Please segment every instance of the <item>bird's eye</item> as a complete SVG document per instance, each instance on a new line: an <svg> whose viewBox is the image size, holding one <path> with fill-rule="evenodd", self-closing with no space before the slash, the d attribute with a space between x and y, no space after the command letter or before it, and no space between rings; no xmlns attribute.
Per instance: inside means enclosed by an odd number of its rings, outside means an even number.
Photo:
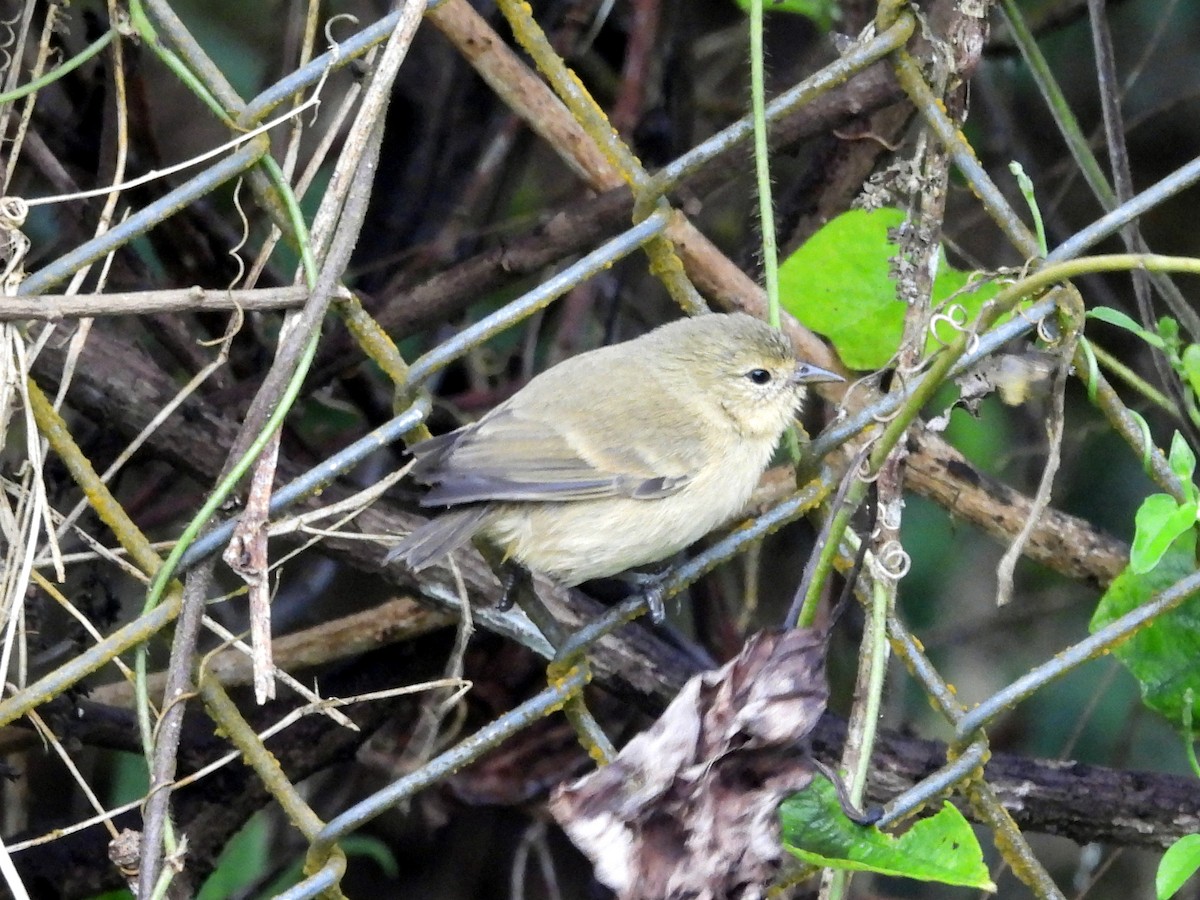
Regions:
<svg viewBox="0 0 1200 900"><path fill-rule="evenodd" d="M750 379L754 384L761 385L765 385L771 381L772 377L770 372L761 368L755 368L746 373L746 377Z"/></svg>

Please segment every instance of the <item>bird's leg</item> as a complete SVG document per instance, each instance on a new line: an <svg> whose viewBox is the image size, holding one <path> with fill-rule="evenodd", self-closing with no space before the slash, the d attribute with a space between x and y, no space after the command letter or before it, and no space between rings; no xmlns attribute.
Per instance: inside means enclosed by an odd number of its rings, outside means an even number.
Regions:
<svg viewBox="0 0 1200 900"><path fill-rule="evenodd" d="M536 590L532 573L529 569L515 560L505 559L496 564L495 571L500 582L502 591L497 607L498 611L505 612L518 605L554 648L560 646L566 635L561 624L557 621Z"/></svg>
<svg viewBox="0 0 1200 900"><path fill-rule="evenodd" d="M666 584L672 572L672 568L668 567L654 572L628 572L618 576L621 580L625 581L642 593L652 621L655 625L663 623L665 616L664 596Z"/></svg>

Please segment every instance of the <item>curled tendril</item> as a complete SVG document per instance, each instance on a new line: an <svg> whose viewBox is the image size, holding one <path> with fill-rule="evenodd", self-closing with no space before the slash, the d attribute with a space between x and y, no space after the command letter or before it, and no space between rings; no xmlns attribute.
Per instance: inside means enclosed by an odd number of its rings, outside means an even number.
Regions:
<svg viewBox="0 0 1200 900"><path fill-rule="evenodd" d="M899 407L889 412L874 413L872 417L875 422L882 424L886 424L894 419L901 412L901 408ZM894 371L894 377L900 381L901 393L908 394L908 386L906 374L899 366Z"/></svg>
<svg viewBox="0 0 1200 900"><path fill-rule="evenodd" d="M1038 321L1037 326L1037 334L1039 339L1049 346L1057 345L1063 337L1062 331L1058 329L1057 324L1051 320L1051 316L1047 315Z"/></svg>
<svg viewBox="0 0 1200 900"><path fill-rule="evenodd" d="M0 49L6 50L16 44L16 32L13 27L19 23L22 17L19 11L8 19L0 18L0 32L3 32L6 36L0 39Z"/></svg>
<svg viewBox="0 0 1200 900"><path fill-rule="evenodd" d="M1029 275L1031 270L1035 265L1039 265L1044 261L1041 256L1035 255L1027 258L1019 269L1018 281L1026 279Z"/></svg>
<svg viewBox="0 0 1200 900"><path fill-rule="evenodd" d="M1032 327L1038 325L1042 319L1036 322L1027 315L1025 310L1019 307L1018 307L1013 310L1013 314L1020 317L1025 322Z"/></svg>
<svg viewBox="0 0 1200 900"><path fill-rule="evenodd" d="M911 567L911 557L897 540L890 540L876 551L873 562L877 577L885 577L894 581L900 580L907 574Z"/></svg>
<svg viewBox="0 0 1200 900"><path fill-rule="evenodd" d="M11 231L21 228L25 223L29 208L25 200L15 196L0 197L0 231Z"/></svg>
<svg viewBox="0 0 1200 900"><path fill-rule="evenodd" d="M1001 268L991 272L976 270L967 273L967 279L963 286L955 290L944 299L939 306L943 307L962 296L976 293L982 286L993 283L1000 285L1011 282L1003 276L1010 270Z"/></svg>
<svg viewBox="0 0 1200 900"><path fill-rule="evenodd" d="M872 413L872 420L880 424L886 424L890 422L898 415L899 415L901 410L898 408L888 412Z"/></svg>
<svg viewBox="0 0 1200 900"><path fill-rule="evenodd" d="M871 471L870 453L869 449L877 440L878 434L864 442L858 461L855 474L855 477L865 484L873 484L878 478L881 471Z"/></svg>
<svg viewBox="0 0 1200 900"><path fill-rule="evenodd" d="M897 364L894 369L894 374L899 377L913 376L919 374L928 367L931 359L927 357L923 359L916 359L911 363L906 365L902 364Z"/></svg>
<svg viewBox="0 0 1200 900"><path fill-rule="evenodd" d="M242 205L240 196L243 183L243 179L239 178L233 192L233 198L234 206L242 225L242 232L238 242L226 252L235 261L236 273L229 283L227 289L232 290L244 277L246 270L246 264L240 252L249 240L249 222Z"/></svg>
<svg viewBox="0 0 1200 900"><path fill-rule="evenodd" d="M969 340L968 352L976 352L979 341L978 335L968 331L967 326L968 313L961 304L954 304L947 307L945 311L934 314L931 318L928 328L930 335L943 347L949 346L950 341L943 339L938 332L938 326L944 323L956 332L968 334Z"/></svg>
<svg viewBox="0 0 1200 900"><path fill-rule="evenodd" d="M1027 315L1025 310L1018 307L1013 310L1013 314L1020 317L1023 321L1036 329L1038 338L1049 346L1055 346L1062 338L1062 334L1049 315L1033 320Z"/></svg>
<svg viewBox="0 0 1200 900"><path fill-rule="evenodd" d="M878 536L885 531L896 532L901 527L903 501L898 501L893 503L887 503L880 506L877 526L873 535Z"/></svg>
<svg viewBox="0 0 1200 900"><path fill-rule="evenodd" d="M31 245L30 240L19 230L25 221L28 211L28 205L22 198L10 196L0 198L0 257L3 261L3 268L0 272L0 289L6 295L14 294L23 277L22 264Z"/></svg>
<svg viewBox="0 0 1200 900"><path fill-rule="evenodd" d="M864 390L873 385L878 392L879 372L872 372L864 375L855 380L848 385L836 412L836 419L840 420L848 417L849 411L857 406L853 399L855 391ZM862 405L867 405L865 401Z"/></svg>
<svg viewBox="0 0 1200 900"><path fill-rule="evenodd" d="M992 274L992 280L999 286L1010 286L1020 281L1020 274L1028 270L1028 261L1020 267L1003 266L996 269Z"/></svg>
<svg viewBox="0 0 1200 900"><path fill-rule="evenodd" d="M326 23L324 30L325 37L335 61L340 58L341 48L340 42L334 37L332 29L335 23L339 23L342 20L347 20L352 26L358 26L359 22L358 17L348 13L342 13L331 17Z"/></svg>

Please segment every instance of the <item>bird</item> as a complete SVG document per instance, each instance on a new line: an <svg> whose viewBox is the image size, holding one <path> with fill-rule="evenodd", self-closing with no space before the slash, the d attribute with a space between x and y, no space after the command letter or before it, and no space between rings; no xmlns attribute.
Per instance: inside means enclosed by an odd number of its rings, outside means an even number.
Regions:
<svg viewBox="0 0 1200 900"><path fill-rule="evenodd" d="M472 424L413 445L412 479L430 487L419 503L447 509L403 538L385 557L385 564L399 561L418 572L480 534L523 568L546 575L565 586L617 575L671 557L743 510L787 427L793 422L810 384L844 380L835 373L798 358L784 333L746 313L709 313L668 322L634 339L584 352L550 367Z"/></svg>

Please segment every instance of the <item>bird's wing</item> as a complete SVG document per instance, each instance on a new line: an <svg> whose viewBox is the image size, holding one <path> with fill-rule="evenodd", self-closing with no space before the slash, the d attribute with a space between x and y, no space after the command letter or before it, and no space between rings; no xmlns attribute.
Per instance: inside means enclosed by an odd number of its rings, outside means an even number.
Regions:
<svg viewBox="0 0 1200 900"><path fill-rule="evenodd" d="M414 478L433 486L422 500L423 505L450 505L489 500L566 501L619 497L652 499L670 495L686 485L700 465L701 448L696 438L697 424L677 409L669 415L680 420L672 428L673 439L649 451L631 436L644 415L663 415L661 408L643 409L637 400L622 407L620 419L605 423L600 411L583 421L579 415L558 415L553 401L540 406L535 395L515 404L504 404L477 423L414 446ZM577 407L589 407L586 401L576 401ZM604 404L594 404L596 410L604 409Z"/></svg>

